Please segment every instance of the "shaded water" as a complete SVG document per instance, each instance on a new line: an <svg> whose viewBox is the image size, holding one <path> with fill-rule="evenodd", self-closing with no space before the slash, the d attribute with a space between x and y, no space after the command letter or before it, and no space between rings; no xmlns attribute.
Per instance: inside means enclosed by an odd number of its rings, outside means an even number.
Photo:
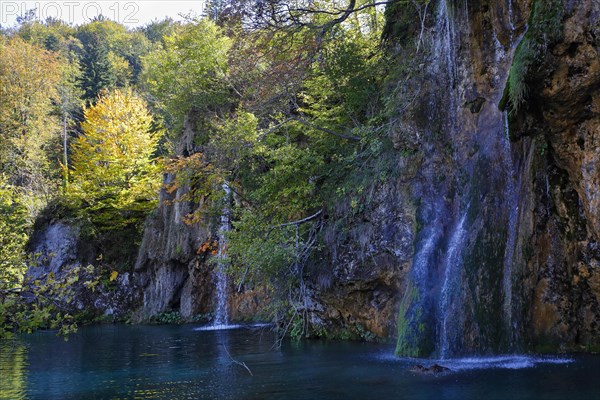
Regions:
<svg viewBox="0 0 600 400"><path fill-rule="evenodd" d="M193 326L105 326L84 328L67 342L51 333L41 333L25 336L14 342L0 342L0 399L224 399L365 399L369 398L430 399L599 399L597 372L600 368L600 357L587 356L572 358L508 356L488 358L452 359L443 362L455 371L442 376L419 375L408 370L415 360L394 358L391 354L393 349L387 345L340 342L304 342L297 345L287 342L280 351L272 349L273 335L265 329L243 329L219 331L195 331ZM253 375L241 366L232 362L232 358L248 365ZM421 364L431 365L431 360L418 360Z"/></svg>

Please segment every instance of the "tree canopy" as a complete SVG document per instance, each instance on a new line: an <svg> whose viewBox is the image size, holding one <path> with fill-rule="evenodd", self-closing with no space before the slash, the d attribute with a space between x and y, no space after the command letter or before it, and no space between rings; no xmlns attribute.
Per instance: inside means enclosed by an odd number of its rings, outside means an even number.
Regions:
<svg viewBox="0 0 600 400"><path fill-rule="evenodd" d="M93 220L103 227L117 229L127 224L137 222L156 205L158 191L160 183L160 163L155 159L160 133L153 130L152 119L143 100L130 90L115 89L100 96L96 104L84 110L83 134L73 142L69 195L90 212Z"/></svg>

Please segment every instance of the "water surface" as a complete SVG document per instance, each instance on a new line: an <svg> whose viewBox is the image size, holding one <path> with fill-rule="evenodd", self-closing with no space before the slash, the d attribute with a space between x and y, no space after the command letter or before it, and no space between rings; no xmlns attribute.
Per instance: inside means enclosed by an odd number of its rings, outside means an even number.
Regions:
<svg viewBox="0 0 600 400"><path fill-rule="evenodd" d="M600 356L558 357L508 356L445 360L443 364L451 368L453 372L440 376L422 375L409 371L415 360L394 358L392 346L361 343L310 341L294 344L286 341L280 350L273 348L274 336L266 327L198 331L195 326L115 326L84 327L66 342L49 331L25 336L15 341L0 342L0 399L312 399L578 399L600 399ZM421 364L430 365L435 361L421 360Z"/></svg>

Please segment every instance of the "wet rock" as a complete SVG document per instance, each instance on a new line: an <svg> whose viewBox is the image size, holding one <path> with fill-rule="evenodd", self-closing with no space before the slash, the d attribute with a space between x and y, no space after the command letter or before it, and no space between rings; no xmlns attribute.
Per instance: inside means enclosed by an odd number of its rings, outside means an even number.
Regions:
<svg viewBox="0 0 600 400"><path fill-rule="evenodd" d="M451 369L448 368L437 364L434 364L430 367L426 367L420 364L416 364L410 368L410 371L413 372L423 374L434 374L436 375L451 372Z"/></svg>
<svg viewBox="0 0 600 400"><path fill-rule="evenodd" d="M192 213L201 205L190 201L177 201L189 192L189 187L181 186L173 194L162 189L158 208L146 221L143 238L135 266L133 280L140 289L141 305L134 315L134 321L140 322L166 312L179 312L182 318L187 319L200 315L207 316L214 312L216 305L214 274L215 263L210 263L211 251L217 244L216 228L212 228L209 221L191 224L184 223L182 218ZM261 289L245 290L238 290L231 284L229 288L230 295L228 299L229 313L232 320L249 320L260 314L269 302ZM193 145L194 139L198 134L194 130L194 115L192 111L185 119L184 129L177 147L177 155L189 156L196 150ZM171 183L175 177L169 174L165 178L165 183Z"/></svg>
<svg viewBox="0 0 600 400"><path fill-rule="evenodd" d="M568 2L561 24L561 39L546 51L528 76L529 94L526 105L514 118L511 127L518 139L517 145L521 150L522 176L521 225L520 244L524 255L523 266L520 273L524 278L519 286L520 304L525 316L523 336L538 350L545 351L564 349L590 349L600 344L600 292L597 266L599 259L596 244L600 238L600 157L600 51L598 33L600 22L600 4L596 1Z"/></svg>

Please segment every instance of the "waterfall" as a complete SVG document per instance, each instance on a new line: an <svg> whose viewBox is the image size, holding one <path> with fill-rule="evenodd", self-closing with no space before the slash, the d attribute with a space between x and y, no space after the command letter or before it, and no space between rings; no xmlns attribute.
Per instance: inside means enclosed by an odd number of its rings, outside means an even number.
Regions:
<svg viewBox="0 0 600 400"><path fill-rule="evenodd" d="M413 259L408 283L405 289L398 313L398 339L395 354L414 357L430 354L436 346L436 340L440 336L435 334L437 326L435 318L440 315L440 305L433 293L437 281L435 277L439 255L439 246L445 242L443 234L445 226L453 216L447 209L445 203L448 187L436 187L435 180L437 174L435 170L422 171L428 186L422 218L425 227L419 235ZM441 116L448 122L445 128L448 133L448 139L452 145L453 157L456 161L456 148L454 144L458 115L458 103L456 85L457 64L455 50L455 31L449 0L438 0L435 15L435 21L431 64L429 70L439 84L443 99L431 102L429 117L432 124ZM451 259L460 258L461 251L457 242L448 252L452 252ZM462 219L460 232L464 224L464 218ZM446 284L452 281L448 275ZM466 11L468 6L465 0L464 5ZM445 293L451 289L446 286ZM459 239L462 243L462 232Z"/></svg>
<svg viewBox="0 0 600 400"><path fill-rule="evenodd" d="M455 92L456 70L456 60L454 48L455 38L454 24L448 8L447 0L440 0L438 6L435 26L436 34L434 46L434 54L436 55L435 64L435 72L439 73L442 65L444 64L448 79L449 107L450 131L453 139L455 134L456 122L457 104Z"/></svg>
<svg viewBox="0 0 600 400"><path fill-rule="evenodd" d="M461 354L515 349L519 338L518 287L515 283L516 267L521 261L519 192L521 185L512 155L507 114L498 110L497 105L502 97L516 47L523 35L520 8L510 0L503 1L498 10L469 9L467 0L438 0L433 14L430 66L426 72L431 81L425 104L431 133L438 134L427 149L433 156L443 144L444 159L425 162L421 176L423 184L417 218L419 226L423 227L417 238L410 274L399 305L397 354L405 356L436 355L445 359ZM501 19L501 25L492 24L489 31L479 15ZM466 108L474 100L484 100L476 110ZM491 51L471 52L470 46ZM481 44L475 34L486 37ZM475 56L483 56L484 60L474 60ZM497 14L503 8L504 16Z"/></svg>
<svg viewBox="0 0 600 400"><path fill-rule="evenodd" d="M418 243L418 250L414 256L410 276L410 281L405 290L401 304L398 319L398 339L395 353L407 356L418 357L425 353L424 348L429 346L424 343L426 339L422 327L426 325L431 311L428 297L429 287L431 283L430 268L434 261L436 247L440 239L440 228L437 217L424 231Z"/></svg>
<svg viewBox="0 0 600 400"><path fill-rule="evenodd" d="M462 273L461 269L462 261L461 257L464 244L466 231L464 226L468 212L470 206L467 206L460 220L456 225L451 236L447 249L443 272L443 280L440 292L439 309L439 318L441 321L440 332L439 349L440 357L445 358L450 354L451 340L458 334L457 330L458 316L456 315L460 310L456 309L457 296L459 296L461 291L461 280Z"/></svg>
<svg viewBox="0 0 600 400"><path fill-rule="evenodd" d="M222 186L222 188L225 193L225 205L224 205L220 220L220 225L218 233L219 241L219 248L217 256L217 267L215 275L217 298L217 306L215 311L214 326L227 326L228 322L228 312L227 301L228 297L227 288L228 288L226 271L225 270L226 266L224 261L227 247L226 236L226 232L230 230L230 210L229 201L230 189L226 181Z"/></svg>
<svg viewBox="0 0 600 400"><path fill-rule="evenodd" d="M511 48L513 45L513 36L515 29L514 23L513 20L513 15L512 0L507 0L507 10L509 27L510 31L509 37Z"/></svg>
<svg viewBox="0 0 600 400"><path fill-rule="evenodd" d="M504 128L503 155L505 171L507 177L505 195L506 201L509 208L507 231L507 238L504 257L502 287L504 296L503 307L507 336L510 343L514 343L515 322L513 319L513 310L512 295L513 287L512 283L513 265L515 261L515 248L518 235L518 215L519 211L518 202L519 198L518 194L519 182L515 186L515 174L510 144L510 135L508 123L508 114L505 110L503 114Z"/></svg>

